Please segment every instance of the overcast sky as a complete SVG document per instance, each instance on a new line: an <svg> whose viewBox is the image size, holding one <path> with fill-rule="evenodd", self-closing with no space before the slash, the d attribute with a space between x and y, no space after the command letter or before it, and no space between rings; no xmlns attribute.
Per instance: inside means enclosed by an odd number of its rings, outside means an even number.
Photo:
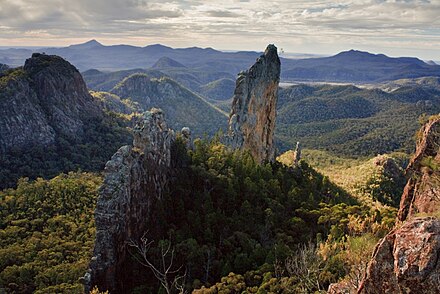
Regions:
<svg viewBox="0 0 440 294"><path fill-rule="evenodd" d="M0 46L62 46L94 39L104 44L128 44L144 46L150 44L159 43L174 47L211 47L222 50L263 50L268 43L274 43L286 52L304 53L333 54L343 50L356 49L396 56L417 56L424 59L440 60L440 0L411 0L307 1L284 0L278 1L250 0L177 0L173 1L161 0L0 0Z"/></svg>

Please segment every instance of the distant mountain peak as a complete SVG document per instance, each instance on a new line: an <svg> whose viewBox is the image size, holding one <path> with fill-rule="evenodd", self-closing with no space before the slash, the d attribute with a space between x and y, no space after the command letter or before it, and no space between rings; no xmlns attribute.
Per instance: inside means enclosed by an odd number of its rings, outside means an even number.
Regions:
<svg viewBox="0 0 440 294"><path fill-rule="evenodd" d="M72 45L68 47L73 48L80 48L84 49L93 48L101 47L105 46L103 45L96 40L94 39L93 39L84 43Z"/></svg>
<svg viewBox="0 0 440 294"><path fill-rule="evenodd" d="M364 51L357 50L353 49L350 49L352 50L344 51L343 51L335 55L336 56L370 56L375 56L377 55ZM381 53L380 55L382 55Z"/></svg>
<svg viewBox="0 0 440 294"><path fill-rule="evenodd" d="M186 66L182 64L175 60L165 56L164 56L157 60L156 63L151 67L156 69L171 68L186 68Z"/></svg>

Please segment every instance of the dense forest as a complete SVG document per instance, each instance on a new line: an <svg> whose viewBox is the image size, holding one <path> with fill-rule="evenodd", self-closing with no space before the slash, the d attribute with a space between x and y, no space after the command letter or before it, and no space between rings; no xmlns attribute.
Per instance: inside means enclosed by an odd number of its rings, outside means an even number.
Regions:
<svg viewBox="0 0 440 294"><path fill-rule="evenodd" d="M20 179L16 189L10 189L0 192L0 290L10 293L83 293L83 287L78 279L85 274L90 258L94 242L95 230L93 214L97 196L97 190L102 181L99 176L89 173L71 173L60 175L50 180L44 180L40 178L34 181L30 181L26 178Z"/></svg>
<svg viewBox="0 0 440 294"><path fill-rule="evenodd" d="M101 119L92 119L85 122L85 134L81 141L75 140L61 134L57 137L54 145L49 147L37 146L32 146L24 152L20 149L16 150L10 150L0 155L0 188L14 187L20 177L28 177L35 180L37 177L52 178L62 172L76 171L80 170L98 172L102 171L105 163L120 146L127 144L131 141L130 125L130 121L120 115L113 112L107 112L105 117Z"/></svg>
<svg viewBox="0 0 440 294"><path fill-rule="evenodd" d="M211 141L196 140L194 150L187 150L183 143L177 143L179 168L169 192L161 201L155 202L144 241L132 240L129 249L133 257L134 270L132 284L133 293L156 293L165 289L148 268L142 265L147 260L160 266L162 258L161 249L171 248L174 273L166 277L171 286L172 281L188 290L199 289L200 293L236 293L240 292L261 293L291 291L305 294L326 289L330 283L345 277L352 282L356 282L375 241L386 233L394 223L395 209L379 203L373 208L360 202L333 184L303 161L294 168L279 163L258 165L249 154L230 150L215 139ZM91 253L94 239L93 211L98 187L101 181L99 176L86 173L71 173L58 176L51 180L20 180L16 189L4 190L0 195L1 218L0 230L2 246L0 269L0 287L12 293L46 292L79 293L83 290L79 279L84 276ZM148 246L147 251L139 251L143 244ZM164 257L170 263L171 254Z"/></svg>
<svg viewBox="0 0 440 294"><path fill-rule="evenodd" d="M410 153L414 150L415 143L413 136L419 128L418 119L423 114L431 115L436 114L440 111L440 91L438 86L423 85L413 85L409 87L402 87L391 92L386 92L379 89L365 89L356 87L352 85L310 85L302 84L280 89L277 110L277 134L280 150L291 149L299 140L304 148L317 149L329 152L333 155L355 158L374 156L395 151Z"/></svg>

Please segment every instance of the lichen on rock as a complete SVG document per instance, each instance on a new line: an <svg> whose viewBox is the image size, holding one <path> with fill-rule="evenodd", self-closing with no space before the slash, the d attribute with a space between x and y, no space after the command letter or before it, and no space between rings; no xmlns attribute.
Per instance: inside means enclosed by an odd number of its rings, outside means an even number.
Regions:
<svg viewBox="0 0 440 294"><path fill-rule="evenodd" d="M440 273L440 266L438 262L440 251L440 220L433 217L425 217L412 219L393 231L380 241L376 248L371 261L368 267L366 276L361 285L358 292L360 294L395 293L421 293L431 294L440 293L440 285L439 281Z"/></svg>

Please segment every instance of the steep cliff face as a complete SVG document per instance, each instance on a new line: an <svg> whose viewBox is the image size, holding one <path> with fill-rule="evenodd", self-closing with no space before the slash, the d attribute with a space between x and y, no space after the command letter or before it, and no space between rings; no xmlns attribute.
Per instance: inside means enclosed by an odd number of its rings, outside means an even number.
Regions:
<svg viewBox="0 0 440 294"><path fill-rule="evenodd" d="M0 150L5 151L11 148L19 150L31 146L46 146L53 143L57 134L62 134L74 139L78 139L82 137L84 121L90 118L103 116L101 111L90 95L80 74L75 67L60 57L41 54L33 54L31 58L26 60L24 67L13 70L0 77Z"/></svg>
<svg viewBox="0 0 440 294"><path fill-rule="evenodd" d="M410 177L403 193L398 218L403 223L382 239L376 247L364 278L358 292L363 294L384 293L440 293L440 265L438 261L440 252L440 221L437 214L439 210L440 189L439 166L440 162L439 153L440 140L439 131L439 117L434 117L421 130L421 136L417 146L416 152L411 161L407 171ZM416 213L434 214L434 216L417 217Z"/></svg>
<svg viewBox="0 0 440 294"><path fill-rule="evenodd" d="M411 160L407 170L407 175L410 177L405 188L401 199L400 208L398 214L398 220L403 221L418 213L431 213L440 210L440 116L432 119L424 126L420 132L420 137L415 154Z"/></svg>
<svg viewBox="0 0 440 294"><path fill-rule="evenodd" d="M135 126L133 146L122 146L106 164L104 182L100 190L95 213L96 227L97 231L94 252L87 279L86 291L96 284L101 290L110 290L110 293L124 293L124 282L128 279L126 270L130 265L127 249L127 242L134 240L138 241L148 229L145 222L148 217L152 203L161 197L168 185L171 162L171 145L175 137L173 131L168 128L162 111L158 109L153 109L149 112L145 112L140 122Z"/></svg>
<svg viewBox="0 0 440 294"><path fill-rule="evenodd" d="M23 71L17 69L15 78L3 77L5 84L0 90L0 150L3 154L13 148L23 149L27 146L38 145L46 146L55 142L55 131L49 123L48 118L39 102L39 100L28 79Z"/></svg>
<svg viewBox="0 0 440 294"><path fill-rule="evenodd" d="M234 148L242 148L248 150L258 162L270 161L274 161L275 157L274 133L275 125L276 107L280 74L280 61L277 52L277 48L273 45L269 45L262 56L258 58L256 62L248 71L240 73L237 79L233 99L233 104L229 119L229 135L231 143Z"/></svg>

